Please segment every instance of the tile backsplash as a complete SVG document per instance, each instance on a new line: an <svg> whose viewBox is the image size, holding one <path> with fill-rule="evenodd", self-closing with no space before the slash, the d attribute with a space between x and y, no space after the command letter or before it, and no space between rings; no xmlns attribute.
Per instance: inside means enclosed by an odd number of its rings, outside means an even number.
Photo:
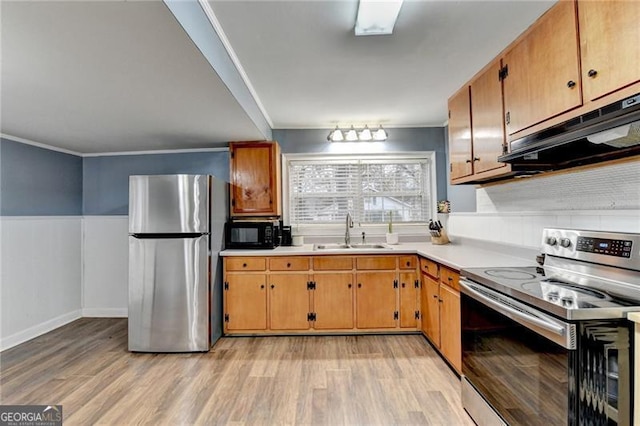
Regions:
<svg viewBox="0 0 640 426"><path fill-rule="evenodd" d="M543 175L531 178L515 179L504 184L479 187L476 191L477 212L559 211L570 210L615 210L640 209L640 161L619 163L607 166L569 172L548 176Z"/></svg>
<svg viewBox="0 0 640 426"><path fill-rule="evenodd" d="M477 213L451 213L446 220L449 232L453 236L472 238L534 248L540 248L542 228L554 227L640 233L640 161L620 163L601 167L527 179L516 179L503 184L476 188Z"/></svg>

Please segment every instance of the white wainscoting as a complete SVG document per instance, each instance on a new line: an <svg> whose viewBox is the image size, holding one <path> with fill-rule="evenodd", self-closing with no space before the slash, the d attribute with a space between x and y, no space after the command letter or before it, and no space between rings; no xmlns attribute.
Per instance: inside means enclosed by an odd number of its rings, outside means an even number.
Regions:
<svg viewBox="0 0 640 426"><path fill-rule="evenodd" d="M128 310L128 216L85 216L83 222L83 280L83 292L82 315L86 317L126 317Z"/></svg>
<svg viewBox="0 0 640 426"><path fill-rule="evenodd" d="M52 330L81 317L81 229L82 219L78 216L41 216L37 217L0 217L0 260L0 351L9 348Z"/></svg>

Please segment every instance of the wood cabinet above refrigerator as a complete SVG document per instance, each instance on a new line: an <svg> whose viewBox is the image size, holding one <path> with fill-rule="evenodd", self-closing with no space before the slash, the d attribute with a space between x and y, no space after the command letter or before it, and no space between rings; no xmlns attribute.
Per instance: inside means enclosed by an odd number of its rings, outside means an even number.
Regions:
<svg viewBox="0 0 640 426"><path fill-rule="evenodd" d="M276 141L256 141L254 142L231 142L229 146L230 152L230 170L231 188L230 213L232 217L281 217L281 165L280 147Z"/></svg>

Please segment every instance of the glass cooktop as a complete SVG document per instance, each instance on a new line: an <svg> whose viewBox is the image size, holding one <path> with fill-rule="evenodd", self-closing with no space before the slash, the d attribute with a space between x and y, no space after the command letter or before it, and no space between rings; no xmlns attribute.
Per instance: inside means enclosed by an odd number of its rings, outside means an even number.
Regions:
<svg viewBox="0 0 640 426"><path fill-rule="evenodd" d="M481 284L545 311L565 319L590 319L625 318L628 311L640 311L640 288L621 284L598 278L544 267L520 267L516 268L470 268L461 270L461 275L474 282Z"/></svg>

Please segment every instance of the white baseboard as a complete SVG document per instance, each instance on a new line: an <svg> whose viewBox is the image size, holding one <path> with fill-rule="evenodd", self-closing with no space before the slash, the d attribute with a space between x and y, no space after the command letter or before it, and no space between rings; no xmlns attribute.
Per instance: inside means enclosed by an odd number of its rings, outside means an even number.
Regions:
<svg viewBox="0 0 640 426"><path fill-rule="evenodd" d="M128 317L128 308L83 308L82 311L82 317L97 317L120 318L124 318Z"/></svg>
<svg viewBox="0 0 640 426"><path fill-rule="evenodd" d="M81 318L81 310L76 310L52 319L40 324L36 325L7 337L2 337L0 340L0 352L18 345L67 324L80 318Z"/></svg>

